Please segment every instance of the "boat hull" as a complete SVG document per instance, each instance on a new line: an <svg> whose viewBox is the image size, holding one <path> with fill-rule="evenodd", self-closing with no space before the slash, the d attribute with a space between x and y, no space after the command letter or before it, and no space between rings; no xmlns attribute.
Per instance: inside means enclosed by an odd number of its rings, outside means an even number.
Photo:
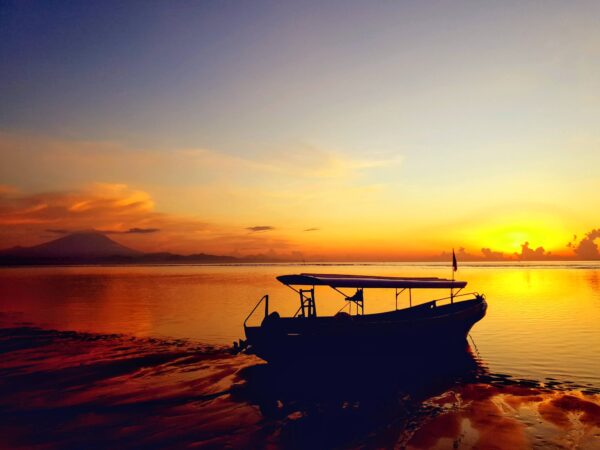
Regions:
<svg viewBox="0 0 600 450"><path fill-rule="evenodd" d="M488 304L481 296L473 299L437 307L434 302L408 309L378 314L355 316L299 318L276 318L272 320L265 320L260 327L245 327L248 347L252 353L267 361L281 361L310 358L331 358L363 355L417 354L421 355L433 352L445 351L450 347L464 347L468 333L474 324L485 316Z"/></svg>

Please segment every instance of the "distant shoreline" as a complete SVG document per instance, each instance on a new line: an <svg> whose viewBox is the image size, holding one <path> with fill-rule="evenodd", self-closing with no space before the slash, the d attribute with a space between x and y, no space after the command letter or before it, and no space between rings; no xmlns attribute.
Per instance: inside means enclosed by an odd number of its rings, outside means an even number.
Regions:
<svg viewBox="0 0 600 450"><path fill-rule="evenodd" d="M321 265L418 264L429 264L450 265L454 253L424 256L418 259L409 259L378 261L329 260L322 255L278 255L273 253L240 255L233 256L198 253L185 255L168 252L157 252L147 253L127 247L98 232L77 232L31 247L16 247L0 250L0 267L67 266L145 266L204 265L259 265L268 264ZM545 253L540 254L534 253L520 258L516 253L513 258L496 253L488 254L488 258L459 253L459 265L471 264L490 265L488 264L514 265L536 263L550 264L581 263L579 261ZM537 257L543 259L533 260Z"/></svg>
<svg viewBox="0 0 600 450"><path fill-rule="evenodd" d="M295 261L236 261L234 262L158 262L154 263L134 262L64 262L10 263L0 262L0 268L32 268L55 267L162 267L195 266L233 267L240 266L356 266L422 266L443 267L450 266L449 262L435 261L308 261L303 262ZM573 268L600 268L600 261L594 260L559 260L543 261L465 261L460 263L460 267L525 267L558 268L566 266Z"/></svg>

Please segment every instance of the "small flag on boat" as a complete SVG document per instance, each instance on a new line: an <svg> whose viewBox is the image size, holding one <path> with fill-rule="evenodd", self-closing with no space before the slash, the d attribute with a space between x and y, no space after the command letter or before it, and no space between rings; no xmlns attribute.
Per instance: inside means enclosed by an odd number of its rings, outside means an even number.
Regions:
<svg viewBox="0 0 600 450"><path fill-rule="evenodd" d="M457 271L457 261L454 250L453 248L452 259L453 271Z"/></svg>

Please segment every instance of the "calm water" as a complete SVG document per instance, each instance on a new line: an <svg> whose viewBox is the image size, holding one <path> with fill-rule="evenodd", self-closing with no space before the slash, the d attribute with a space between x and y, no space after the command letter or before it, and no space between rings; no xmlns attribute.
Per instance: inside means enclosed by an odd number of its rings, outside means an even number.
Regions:
<svg viewBox="0 0 600 450"><path fill-rule="evenodd" d="M352 273L409 276L450 276L447 265L407 265L364 265L320 266L314 265L113 267L17 268L0 270L0 311L17 320L49 328L104 333L122 333L142 337L185 338L208 344L229 344L242 336L242 322L262 294L270 293L271 307L286 315L295 312L298 301L295 293L275 280L276 275L304 272ZM574 264L461 266L457 278L469 282L465 291L485 292L489 305L488 315L471 332L479 355L493 372L539 380L550 378L585 386L600 387L600 264ZM367 313L393 309L395 300L392 291L368 291L364 307ZM319 314L333 314L345 303L340 295L327 288L320 288L317 293ZM413 296L413 301L445 296L446 292L429 291ZM409 299L400 297L400 307Z"/></svg>
<svg viewBox="0 0 600 450"><path fill-rule="evenodd" d="M384 368L358 365L340 370L282 372L249 355L230 356L225 347L242 336L242 321L263 294L270 294L271 308L288 315L297 310L297 295L274 279L278 274L307 272L449 277L449 267L435 264L313 266L309 265L16 268L0 269L0 416L0 434L9 448L306 448L408 448L412 449L475 448L600 448L600 264L581 264L509 265L461 265L457 278L470 282L465 290L485 293L489 303L488 315L472 329L471 352L436 361L434 366L407 371L403 362L386 361ZM394 292L372 290L365 293L366 313L394 309ZM333 314L345 304L340 295L326 288L317 288L318 313ZM413 295L413 304L447 294L443 292ZM399 306L407 305L409 298L401 296Z"/></svg>

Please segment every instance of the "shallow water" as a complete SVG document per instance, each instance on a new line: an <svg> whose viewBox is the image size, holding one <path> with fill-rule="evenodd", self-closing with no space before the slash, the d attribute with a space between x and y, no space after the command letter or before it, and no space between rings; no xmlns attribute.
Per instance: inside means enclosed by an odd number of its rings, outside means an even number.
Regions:
<svg viewBox="0 0 600 450"><path fill-rule="evenodd" d="M267 366L253 356L228 354L225 346L242 335L242 322L261 295L270 293L271 308L287 314L298 308L296 294L275 281L275 275L300 272L355 273L412 276L448 276L448 268L433 264L387 265L311 266L307 265L17 268L0 270L0 412L6 419L0 425L0 434L8 448L173 447L244 447L329 448L333 447L484 448L600 448L600 279L600 266L592 264L502 265L461 265L457 278L469 281L466 291L485 292L489 304L488 315L472 329L469 351L465 354L449 355L425 367L414 365L408 374L404 362L386 362L332 369L286 372ZM366 313L395 308L392 292L366 291ZM344 304L340 295L323 288L316 293L320 314L334 313ZM428 299L424 296L413 296L414 303ZM408 297L401 297L399 306L408 303Z"/></svg>

